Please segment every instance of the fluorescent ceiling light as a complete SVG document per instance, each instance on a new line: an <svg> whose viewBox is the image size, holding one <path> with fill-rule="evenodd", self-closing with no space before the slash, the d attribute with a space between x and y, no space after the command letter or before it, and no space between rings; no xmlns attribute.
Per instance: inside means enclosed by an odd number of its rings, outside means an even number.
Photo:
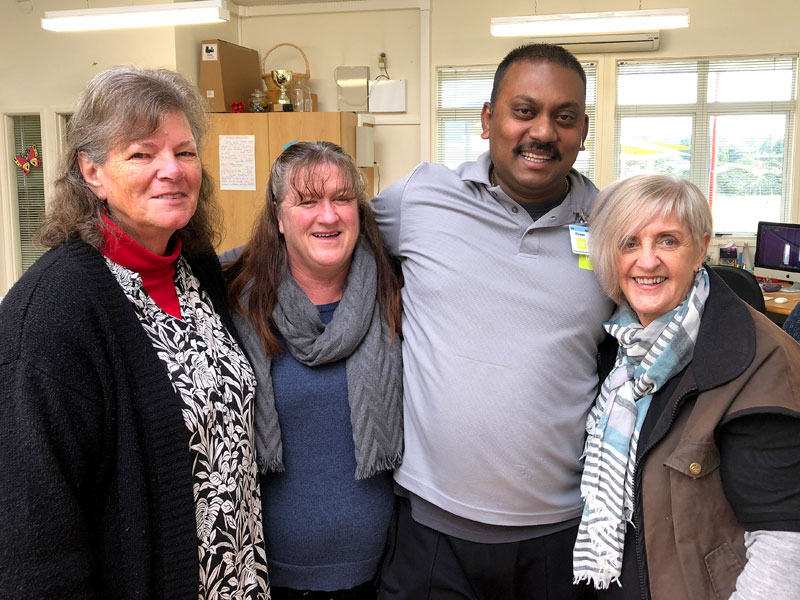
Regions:
<svg viewBox="0 0 800 600"><path fill-rule="evenodd" d="M46 11L41 21L42 29L54 31L83 31L194 24L207 23L221 23L229 20L230 14L224 0L202 0L187 2L179 2L172 4L160 4L57 11Z"/></svg>
<svg viewBox="0 0 800 600"><path fill-rule="evenodd" d="M666 29L688 27L689 23L689 9L660 9L582 13L555 14L512 17L491 17L490 28L491 34L496 37L517 37L605 33Z"/></svg>

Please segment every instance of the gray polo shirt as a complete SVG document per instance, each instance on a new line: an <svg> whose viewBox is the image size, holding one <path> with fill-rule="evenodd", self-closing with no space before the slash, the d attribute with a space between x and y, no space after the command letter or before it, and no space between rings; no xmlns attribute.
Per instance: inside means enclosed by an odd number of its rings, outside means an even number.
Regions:
<svg viewBox="0 0 800 600"><path fill-rule="evenodd" d="M372 202L378 223L391 252L401 257L405 282L403 293L405 454L402 466L395 473L396 482L420 498L454 515L480 523L507 526L549 525L578 517L583 509L579 491L585 419L599 385L596 369L597 345L603 338L602 322L611 315L612 305L599 288L592 271L580 268L578 256L572 253L567 225L585 220L597 191L592 183L574 170L570 173L570 192L562 203L534 223L529 214L488 179L489 153L454 170L438 164L422 163L408 176L390 187Z"/></svg>

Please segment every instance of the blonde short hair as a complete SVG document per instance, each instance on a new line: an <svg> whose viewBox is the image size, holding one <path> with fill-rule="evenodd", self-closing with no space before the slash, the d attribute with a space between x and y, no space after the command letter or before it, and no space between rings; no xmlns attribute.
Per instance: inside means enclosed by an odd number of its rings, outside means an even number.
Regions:
<svg viewBox="0 0 800 600"><path fill-rule="evenodd" d="M637 175L614 183L603 189L596 198L589 218L590 230L590 258L601 286L608 296L618 304L623 298L618 279L617 263L626 240L655 219L674 215L678 220L687 224L698 252L702 247L705 234L710 234L712 230L712 215L707 199L695 185L687 180L665 175Z"/></svg>

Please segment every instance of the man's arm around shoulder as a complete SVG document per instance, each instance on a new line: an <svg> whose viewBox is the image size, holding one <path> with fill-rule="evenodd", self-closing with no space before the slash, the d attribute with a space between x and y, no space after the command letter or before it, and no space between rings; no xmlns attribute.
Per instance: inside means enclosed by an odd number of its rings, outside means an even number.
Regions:
<svg viewBox="0 0 800 600"><path fill-rule="evenodd" d="M396 256L400 256L400 238L403 204L404 198L409 184L425 163L421 163L404 178L391 185L370 201L371 207L382 236L390 253Z"/></svg>

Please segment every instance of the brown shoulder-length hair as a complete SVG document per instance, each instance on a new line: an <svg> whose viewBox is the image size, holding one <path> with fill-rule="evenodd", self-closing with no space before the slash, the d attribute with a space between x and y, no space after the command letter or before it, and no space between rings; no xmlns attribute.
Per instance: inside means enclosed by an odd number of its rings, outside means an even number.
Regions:
<svg viewBox="0 0 800 600"><path fill-rule="evenodd" d="M298 196L321 196L324 183L319 171L328 164L337 167L346 187L346 192L357 199L359 218L359 237L365 240L375 256L377 268L377 293L382 315L393 334L401 332L401 284L399 272L385 248L365 193L365 182L353 159L339 146L330 142L298 142L289 147L275 160L270 173L265 203L255 223L251 237L236 261L224 267L230 305L253 325L266 352L274 357L281 351L273 330L272 313L277 301L277 292L288 268L286 242L279 229L277 216L290 189L294 190ZM245 288L249 289L248 307L243 306L240 297Z"/></svg>
<svg viewBox="0 0 800 600"><path fill-rule="evenodd" d="M65 150L54 185L54 194L39 233L40 243L46 247L56 246L77 235L87 243L99 248L103 241L102 202L92 192L81 173L78 158L82 151L96 164L105 164L111 151L151 135L157 130L165 116L178 111L186 117L199 151L207 128L207 121L203 99L196 87L182 75L166 69L147 70L129 66L120 66L101 72L91 80L79 98L76 109L69 122ZM208 250L220 238L221 212L214 198L214 183L207 171L203 169L197 208L189 223L179 231L183 248L188 254Z"/></svg>

